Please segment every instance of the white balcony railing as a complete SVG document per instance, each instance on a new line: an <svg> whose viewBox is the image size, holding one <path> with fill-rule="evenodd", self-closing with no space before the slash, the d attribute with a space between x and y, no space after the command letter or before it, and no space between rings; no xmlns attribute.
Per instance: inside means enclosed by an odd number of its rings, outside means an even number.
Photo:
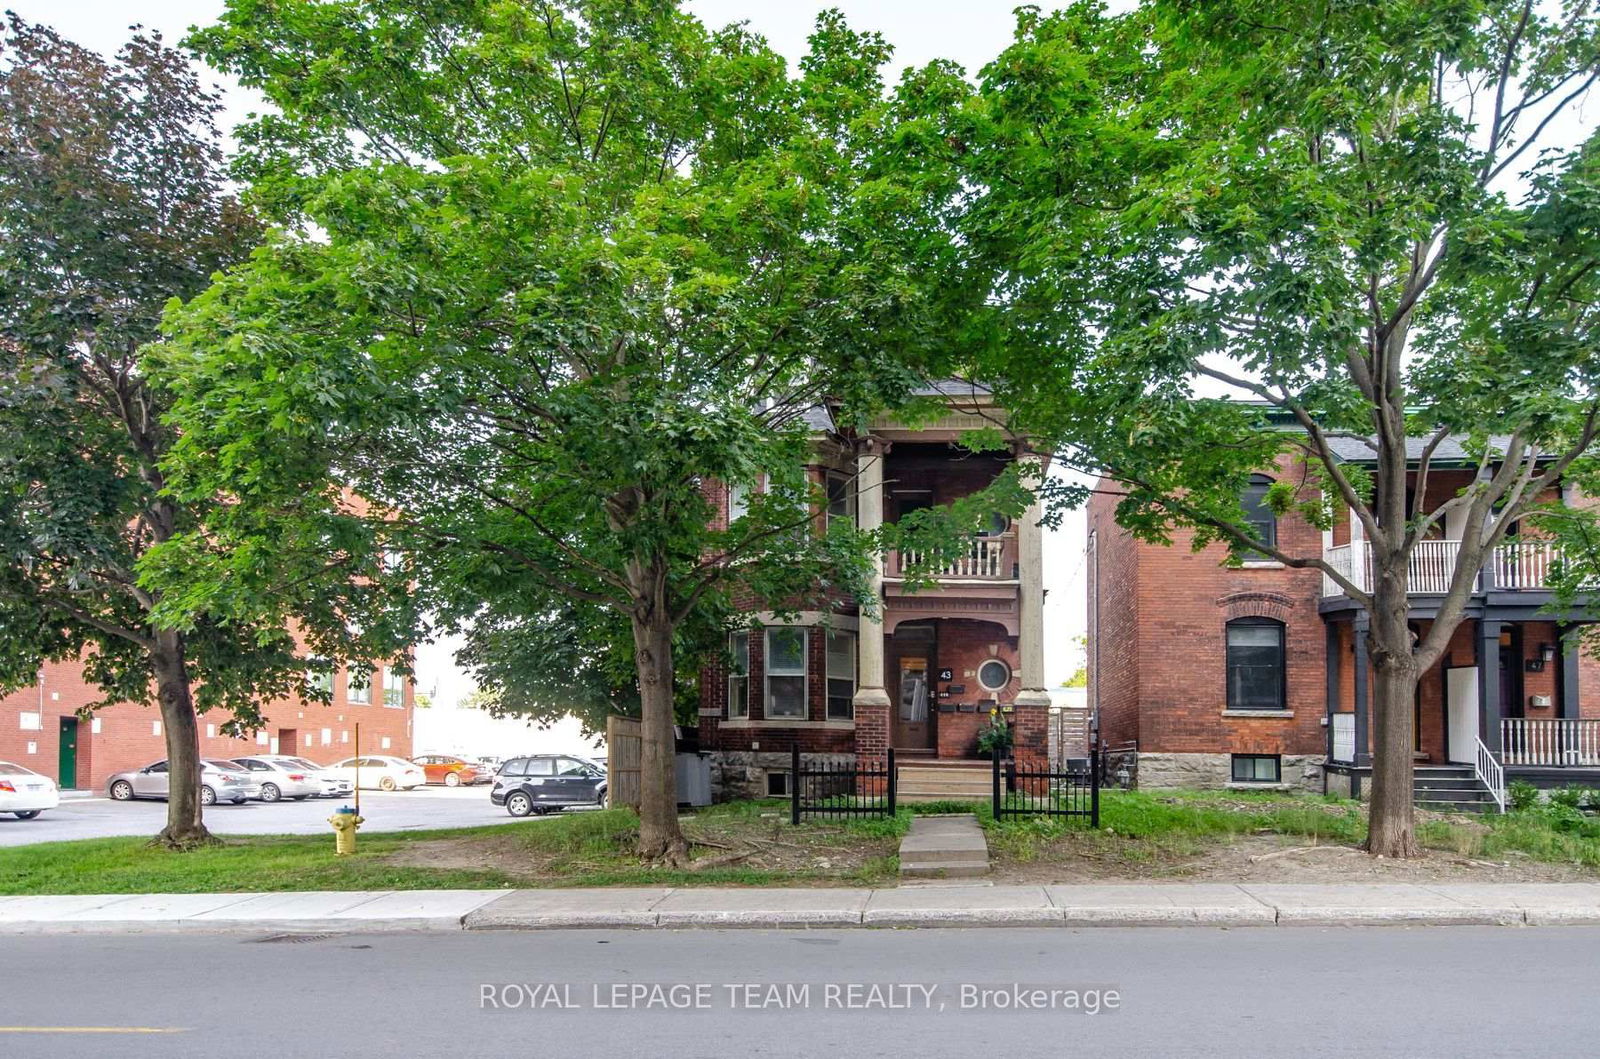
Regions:
<svg viewBox="0 0 1600 1059"><path fill-rule="evenodd" d="M1336 713L1331 716L1332 740L1332 759L1336 762L1349 764L1356 761L1355 713Z"/></svg>
<svg viewBox="0 0 1600 1059"><path fill-rule="evenodd" d="M1549 587L1551 572L1560 555L1559 547L1551 542L1534 540L1509 543L1496 547L1485 564L1493 589L1505 591L1539 590ZM1417 543L1411 555L1408 573L1409 592L1413 594L1443 594L1448 592L1454 576L1461 544L1460 540L1425 540ZM1373 578L1370 543L1364 541L1325 549L1324 560L1364 591L1371 591ZM1330 597L1345 595L1345 589L1332 577L1324 573L1323 596Z"/></svg>
<svg viewBox="0 0 1600 1059"><path fill-rule="evenodd" d="M1496 588L1515 590L1544 588L1548 586L1553 566L1560 556L1560 547L1548 541L1528 540L1505 544L1495 548L1492 560L1493 583Z"/></svg>
<svg viewBox="0 0 1600 1059"><path fill-rule="evenodd" d="M1008 546L1013 537L1008 536L976 537L971 540L966 551L932 572L932 576L941 580L1008 580L1016 577L1012 567L1013 560ZM894 554L891 568L897 576L914 567L921 567L926 560L925 554L911 551Z"/></svg>
<svg viewBox="0 0 1600 1059"><path fill-rule="evenodd" d="M1574 766L1592 767L1600 766L1600 719L1551 719L1503 718L1501 724L1502 743L1501 758L1505 765L1569 767Z"/></svg>

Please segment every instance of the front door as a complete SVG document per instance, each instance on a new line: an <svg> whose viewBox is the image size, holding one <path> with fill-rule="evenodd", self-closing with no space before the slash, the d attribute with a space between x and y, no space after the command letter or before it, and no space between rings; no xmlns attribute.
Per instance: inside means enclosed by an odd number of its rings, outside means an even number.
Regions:
<svg viewBox="0 0 1600 1059"><path fill-rule="evenodd" d="M60 717L59 724L58 773L57 782L60 789L73 789L77 787L77 749L79 720L75 717Z"/></svg>
<svg viewBox="0 0 1600 1059"><path fill-rule="evenodd" d="M295 756L299 754L297 736L297 729L285 729L278 730L276 753L287 756Z"/></svg>
<svg viewBox="0 0 1600 1059"><path fill-rule="evenodd" d="M1524 706L1521 691L1520 645L1502 643L1499 652L1500 657L1499 664L1500 707L1502 716L1515 718L1524 716Z"/></svg>
<svg viewBox="0 0 1600 1059"><path fill-rule="evenodd" d="M899 659L899 674L893 744L898 748L911 749L926 749L932 747L932 727L929 720L930 700L929 666L927 658L906 656Z"/></svg>

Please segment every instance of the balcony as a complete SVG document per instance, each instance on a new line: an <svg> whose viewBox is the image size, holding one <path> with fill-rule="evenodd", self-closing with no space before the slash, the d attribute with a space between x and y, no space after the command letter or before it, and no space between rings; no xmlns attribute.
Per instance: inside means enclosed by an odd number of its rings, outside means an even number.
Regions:
<svg viewBox="0 0 1600 1059"><path fill-rule="evenodd" d="M1553 543L1533 540L1503 544L1494 549L1479 576L1475 591L1535 591L1548 589L1553 568L1560 557L1560 548ZM1411 555L1408 574L1409 593L1415 595L1442 595L1448 591L1455 572L1461 542L1457 540L1426 540L1418 543ZM1370 543L1364 541L1325 549L1324 560L1364 591L1371 591L1373 580ZM1344 589L1325 573L1323 580L1323 598L1344 596Z"/></svg>
<svg viewBox="0 0 1600 1059"><path fill-rule="evenodd" d="M941 582L1015 582L1017 578L1017 553L1014 533L1008 532L998 536L973 537L966 551L932 572L932 577ZM907 577L907 570L921 567L926 558L921 552L890 552L886 560L886 578L903 579Z"/></svg>

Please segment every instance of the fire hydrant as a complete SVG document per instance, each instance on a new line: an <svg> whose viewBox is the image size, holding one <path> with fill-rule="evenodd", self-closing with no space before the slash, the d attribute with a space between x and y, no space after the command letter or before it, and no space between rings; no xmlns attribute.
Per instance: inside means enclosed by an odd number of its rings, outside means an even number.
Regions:
<svg viewBox="0 0 1600 1059"><path fill-rule="evenodd" d="M357 815L355 810L348 805L338 808L328 820L336 832L336 855L348 855L355 853L356 843L356 830L364 821L364 817Z"/></svg>

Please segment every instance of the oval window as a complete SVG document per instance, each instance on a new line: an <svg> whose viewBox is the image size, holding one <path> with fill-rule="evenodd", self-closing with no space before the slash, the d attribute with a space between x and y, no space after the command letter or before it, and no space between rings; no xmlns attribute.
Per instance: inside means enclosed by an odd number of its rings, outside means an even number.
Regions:
<svg viewBox="0 0 1600 1059"><path fill-rule="evenodd" d="M996 659L992 659L983 663L978 670L978 679L981 686L986 690L993 692L997 692L1004 689L1011 681L1011 668L1003 661Z"/></svg>

